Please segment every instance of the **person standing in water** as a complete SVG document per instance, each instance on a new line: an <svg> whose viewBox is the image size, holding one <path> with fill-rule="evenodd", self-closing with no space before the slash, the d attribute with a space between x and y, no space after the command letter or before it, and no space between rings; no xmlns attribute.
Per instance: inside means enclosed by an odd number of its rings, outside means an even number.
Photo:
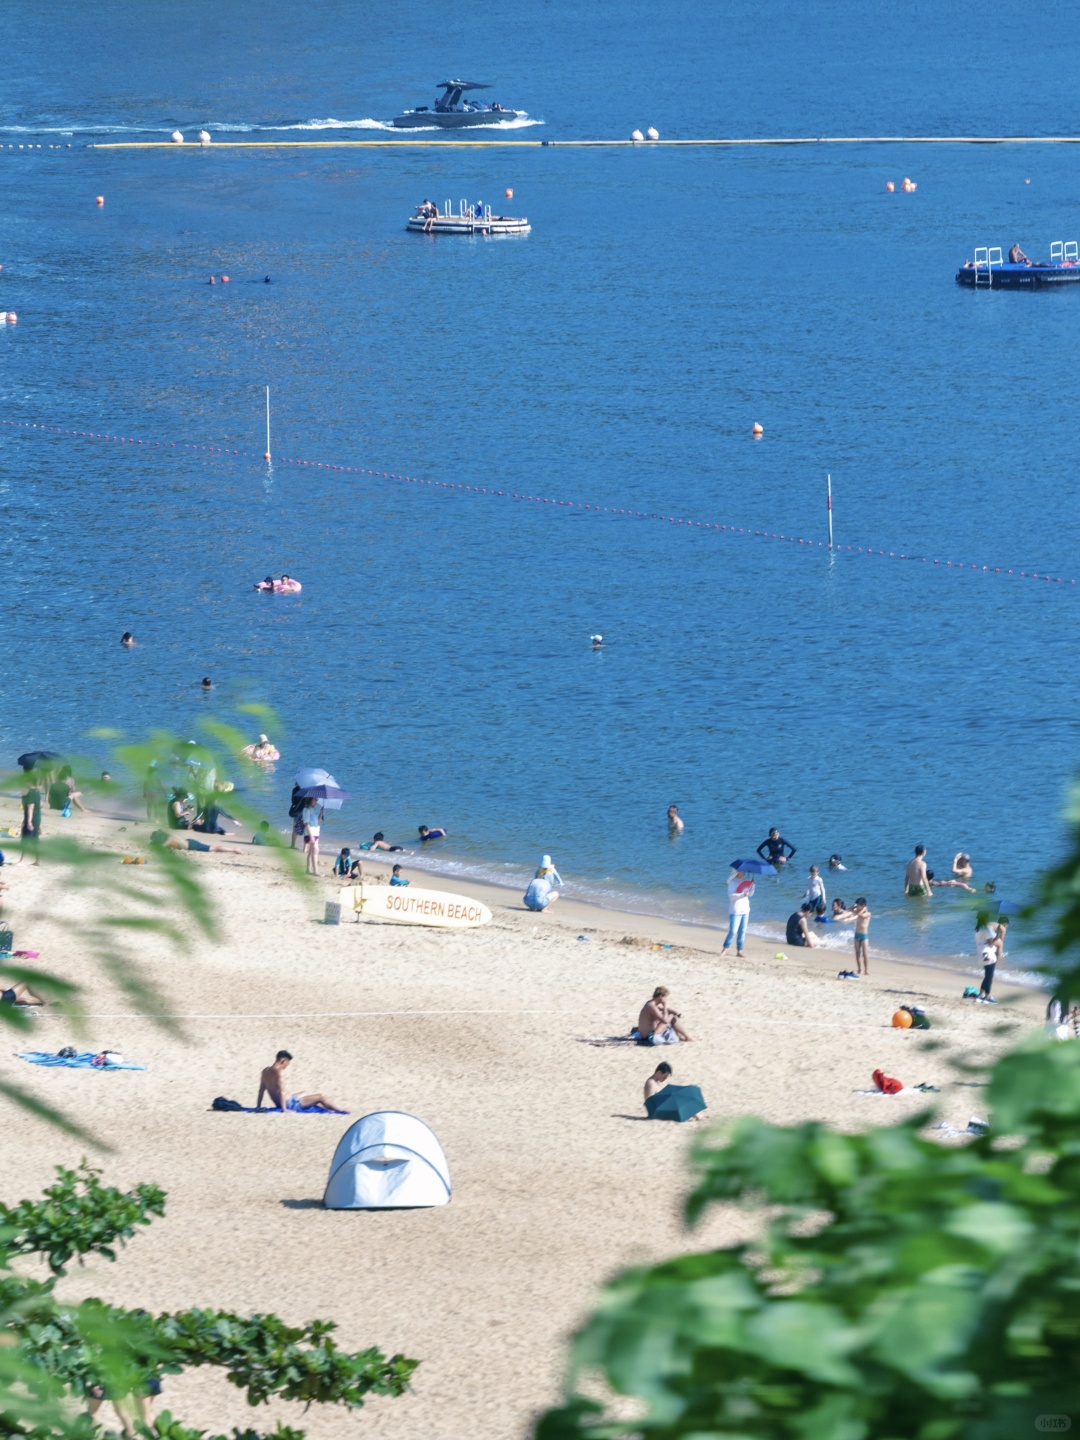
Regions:
<svg viewBox="0 0 1080 1440"><path fill-rule="evenodd" d="M684 823L678 813L678 807L673 804L668 807L667 814L667 818L669 834L673 836L683 831L684 827Z"/></svg>
<svg viewBox="0 0 1080 1440"><path fill-rule="evenodd" d="M927 873L926 854L926 847L920 844L915 847L913 859L908 862L905 873L905 896L912 898L932 898L932 887Z"/></svg>

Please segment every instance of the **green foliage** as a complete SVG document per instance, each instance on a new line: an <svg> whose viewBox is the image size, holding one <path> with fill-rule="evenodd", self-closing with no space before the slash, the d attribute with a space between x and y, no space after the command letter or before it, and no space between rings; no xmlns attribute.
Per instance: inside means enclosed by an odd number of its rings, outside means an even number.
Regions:
<svg viewBox="0 0 1080 1440"><path fill-rule="evenodd" d="M164 1193L146 1184L126 1193L101 1185L98 1173L83 1163L77 1171L58 1168L58 1180L41 1199L3 1208L0 1244L0 1436L14 1440L100 1440L100 1431L87 1415L75 1415L70 1403L97 1392L130 1408L130 1397L145 1394L149 1380L203 1365L220 1368L253 1407L274 1399L361 1408L369 1394L401 1396L418 1362L399 1355L387 1357L374 1347L355 1353L340 1349L333 1338L334 1324L323 1320L292 1327L273 1314L244 1317L228 1311L193 1309L154 1316L143 1310L124 1310L94 1299L68 1306L57 1301L54 1286L69 1259L91 1253L115 1259L115 1245L164 1212ZM37 1253L47 1260L54 1277L40 1282L11 1270L12 1258ZM209 1440L163 1411L153 1430L164 1440ZM266 1440L303 1440L303 1432L280 1424ZM233 1431L233 1440L264 1440L256 1431Z"/></svg>
<svg viewBox="0 0 1080 1440"><path fill-rule="evenodd" d="M66 1263L93 1251L115 1260L114 1242L123 1243L135 1233L134 1226L151 1224L151 1217L164 1215L165 1193L155 1185L143 1184L127 1193L100 1184L100 1172L83 1161L76 1170L57 1167L58 1181L46 1190L44 1200L23 1200L13 1207L0 1203L0 1241L9 1256L37 1253L43 1254L53 1274L64 1275Z"/></svg>
<svg viewBox="0 0 1080 1440"><path fill-rule="evenodd" d="M1080 1044L1050 1042L1039 1034L997 1062L988 1081L992 1131L953 1147L922 1138L927 1114L859 1135L842 1135L817 1122L783 1128L745 1117L704 1135L693 1152L696 1182L685 1207L691 1224L715 1203L750 1207L760 1223L754 1239L626 1272L607 1285L597 1311L575 1339L568 1398L538 1421L536 1440L866 1440L1012 1440L1080 1421ZM1041 918L1051 917L1057 963L1043 965L1059 994L1080 999L1080 788L1072 798L1073 853L1043 881ZM640 1418L619 1419L625 1411L573 1391L594 1374L616 1395L636 1398Z"/></svg>

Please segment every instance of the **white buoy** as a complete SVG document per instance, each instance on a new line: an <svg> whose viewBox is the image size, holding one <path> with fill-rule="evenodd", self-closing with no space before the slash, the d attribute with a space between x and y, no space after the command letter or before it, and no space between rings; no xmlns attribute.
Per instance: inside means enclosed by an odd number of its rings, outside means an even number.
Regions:
<svg viewBox="0 0 1080 1440"><path fill-rule="evenodd" d="M204 129L199 131L198 137L200 145L205 146L209 146L211 143L211 137L208 131Z"/></svg>
<svg viewBox="0 0 1080 1440"><path fill-rule="evenodd" d="M644 137L641 131L635 128L630 137L630 140L635 143L643 141Z"/></svg>
<svg viewBox="0 0 1080 1440"><path fill-rule="evenodd" d="M648 127L645 138L650 141L656 141L660 139L658 130L654 127Z"/></svg>
<svg viewBox="0 0 1080 1440"><path fill-rule="evenodd" d="M170 138L172 143L181 145L184 144L184 137L181 131L175 129Z"/></svg>

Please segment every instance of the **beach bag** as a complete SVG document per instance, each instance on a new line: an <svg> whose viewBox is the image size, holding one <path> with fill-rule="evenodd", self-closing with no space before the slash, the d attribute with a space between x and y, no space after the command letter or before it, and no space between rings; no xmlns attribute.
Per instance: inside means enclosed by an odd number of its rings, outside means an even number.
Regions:
<svg viewBox="0 0 1080 1440"><path fill-rule="evenodd" d="M883 1071L877 1069L872 1073L872 1078L877 1089L886 1094L897 1094L904 1088L902 1082L897 1079L884 1075Z"/></svg>
<svg viewBox="0 0 1080 1440"><path fill-rule="evenodd" d="M212 1102L212 1110L216 1111L237 1112L242 1111L244 1107L238 1102L219 1095Z"/></svg>

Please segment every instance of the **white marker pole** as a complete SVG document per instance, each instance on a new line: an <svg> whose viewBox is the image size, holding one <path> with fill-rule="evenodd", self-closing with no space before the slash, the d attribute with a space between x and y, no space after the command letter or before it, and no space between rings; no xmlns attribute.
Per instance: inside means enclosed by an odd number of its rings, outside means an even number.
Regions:
<svg viewBox="0 0 1080 1440"><path fill-rule="evenodd" d="M827 475L827 498L828 520L828 546L831 551L833 548L833 522L832 505L831 482L831 473Z"/></svg>
<svg viewBox="0 0 1080 1440"><path fill-rule="evenodd" d="M266 449L264 454L264 458L268 463L271 459L270 442L270 389L268 385L266 388Z"/></svg>

